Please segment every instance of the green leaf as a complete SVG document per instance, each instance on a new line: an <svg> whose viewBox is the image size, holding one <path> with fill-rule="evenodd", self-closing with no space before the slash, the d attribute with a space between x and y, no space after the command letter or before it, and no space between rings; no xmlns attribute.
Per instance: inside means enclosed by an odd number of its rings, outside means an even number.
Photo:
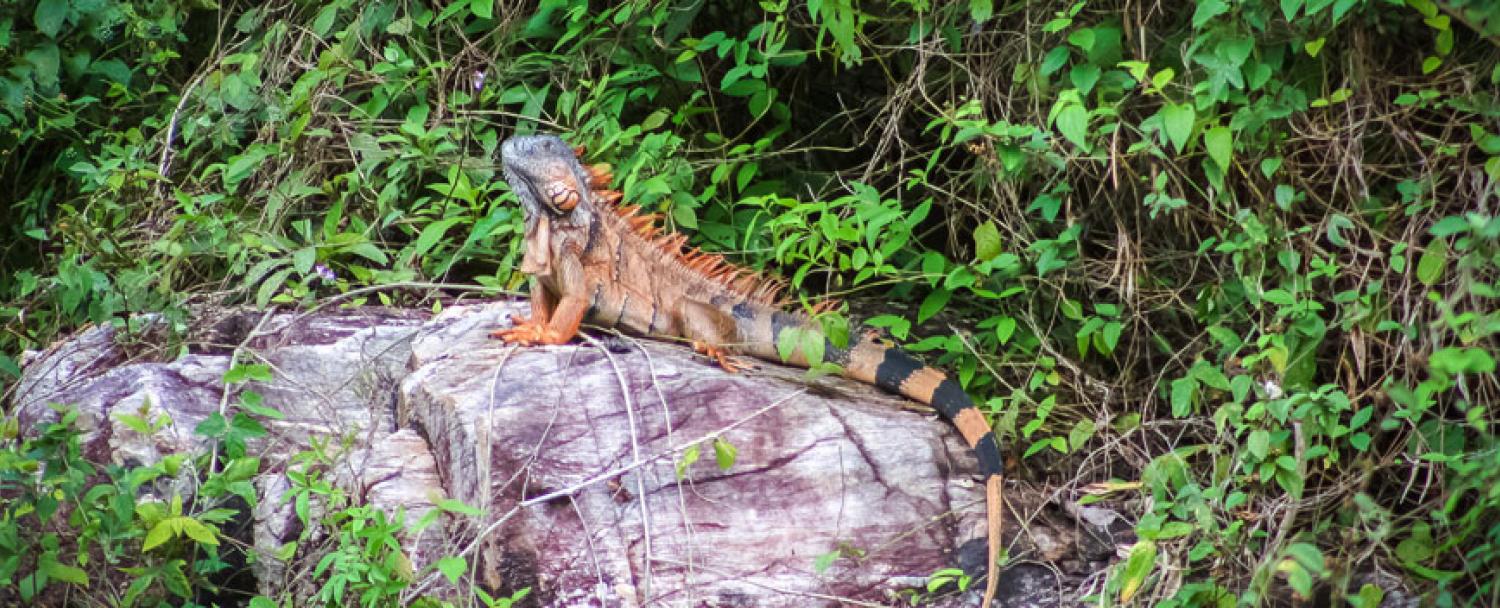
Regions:
<svg viewBox="0 0 1500 608"><path fill-rule="evenodd" d="M268 365L262 364L243 364L236 365L224 373L222 381L226 384L233 384L247 381L270 382L273 376Z"/></svg>
<svg viewBox="0 0 1500 608"><path fill-rule="evenodd" d="M676 475L679 480L686 478L687 470L701 457L699 444L694 444L686 449L676 465Z"/></svg>
<svg viewBox="0 0 1500 608"><path fill-rule="evenodd" d="M286 267L273 274L265 280L257 291L255 300L257 308L264 309L269 303L272 298L293 271L292 267Z"/></svg>
<svg viewBox="0 0 1500 608"><path fill-rule="evenodd" d="M1445 237L1462 232L1466 232L1470 230L1470 226L1469 222L1466 218L1459 216L1447 216L1432 226L1429 230L1429 234L1438 237Z"/></svg>
<svg viewBox="0 0 1500 608"><path fill-rule="evenodd" d="M445 233L453 226L465 218L459 217L453 217L429 223L422 231L412 246L412 257L421 257L426 255L442 238Z"/></svg>
<svg viewBox="0 0 1500 608"><path fill-rule="evenodd" d="M1056 127L1062 135L1082 150L1088 151L1089 147L1087 139L1088 127L1088 112L1080 103L1065 103L1056 116Z"/></svg>
<svg viewBox="0 0 1500 608"><path fill-rule="evenodd" d="M1341 248L1347 248L1349 244L1347 240L1343 237L1341 231L1354 228L1354 223L1345 215L1336 213L1329 217L1326 232L1326 236L1331 244Z"/></svg>
<svg viewBox="0 0 1500 608"><path fill-rule="evenodd" d="M995 326L995 332L997 340L1002 344L1007 343L1012 336L1017 325L1017 322L1015 318L1007 316L1000 319Z"/></svg>
<svg viewBox="0 0 1500 608"><path fill-rule="evenodd" d="M1067 41L1085 52L1091 51L1096 41L1096 32L1091 28L1081 28L1070 33L1067 37Z"/></svg>
<svg viewBox="0 0 1500 608"><path fill-rule="evenodd" d="M1207 131L1204 135L1204 144L1210 157L1217 166L1227 174L1229 172L1232 155L1233 139L1229 128L1222 126L1215 126Z"/></svg>
<svg viewBox="0 0 1500 608"><path fill-rule="evenodd" d="M1080 302L1074 299L1064 298L1059 303L1059 309L1065 317L1077 321L1083 321L1083 310Z"/></svg>
<svg viewBox="0 0 1500 608"><path fill-rule="evenodd" d="M1171 384L1170 399L1173 417L1182 418L1191 414L1193 402L1192 398L1197 387L1197 381L1189 376L1173 380Z"/></svg>
<svg viewBox="0 0 1500 608"><path fill-rule="evenodd" d="M1105 324L1100 335L1105 347L1106 354L1112 353L1118 344L1119 339L1123 331L1123 326L1121 322L1117 321L1110 321Z"/></svg>
<svg viewBox="0 0 1500 608"><path fill-rule="evenodd" d="M748 106L752 117L757 119L763 116L770 106L776 91L775 89L767 89L756 92L752 95L748 103Z"/></svg>
<svg viewBox="0 0 1500 608"><path fill-rule="evenodd" d="M988 20L993 15L993 7L992 0L969 0L969 9L972 19L977 22L982 23Z"/></svg>
<svg viewBox="0 0 1500 608"><path fill-rule="evenodd" d="M1447 262L1447 244L1445 240L1437 239L1430 244L1419 259L1416 270L1416 277L1425 285L1430 286L1438 282L1443 276Z"/></svg>
<svg viewBox="0 0 1500 608"><path fill-rule="evenodd" d="M1132 548L1123 570L1120 591L1120 602L1129 602L1141 589L1147 577L1153 569L1157 554L1157 548L1154 542L1149 540L1138 540Z"/></svg>
<svg viewBox="0 0 1500 608"><path fill-rule="evenodd" d="M1429 74L1435 71L1441 66L1442 60L1435 56L1429 56L1424 59L1422 63L1421 68L1423 74Z"/></svg>
<svg viewBox="0 0 1500 608"><path fill-rule="evenodd" d="M467 569L467 563L464 558L456 556L447 556L438 560L435 564L436 569L440 572L453 584L457 583Z"/></svg>
<svg viewBox="0 0 1500 608"><path fill-rule="evenodd" d="M1302 7L1304 0L1282 0L1280 2L1282 13L1287 22L1291 22Z"/></svg>
<svg viewBox="0 0 1500 608"><path fill-rule="evenodd" d="M1316 57L1326 43L1326 39L1324 37L1320 37L1315 40L1304 43L1303 48L1308 55L1312 57Z"/></svg>
<svg viewBox="0 0 1500 608"><path fill-rule="evenodd" d="M1164 130L1175 151L1180 154L1185 147L1192 132L1196 116L1193 106L1189 104L1166 104L1160 111Z"/></svg>
<svg viewBox="0 0 1500 608"><path fill-rule="evenodd" d="M307 246L299 249L293 253L293 267L298 274L306 275L311 272L316 262L316 247Z"/></svg>
<svg viewBox="0 0 1500 608"><path fill-rule="evenodd" d="M1270 179L1277 172L1283 163L1283 157L1272 157L1261 160L1260 169L1265 178Z"/></svg>
<svg viewBox="0 0 1500 608"><path fill-rule="evenodd" d="M148 551L172 539L175 535L175 528L173 522L175 518L167 518L155 524L145 537L142 546L142 552Z"/></svg>
<svg viewBox="0 0 1500 608"><path fill-rule="evenodd" d="M1196 9L1192 18L1192 25L1194 29L1201 29L1203 25L1217 16L1224 13L1228 10L1227 4L1222 0L1199 0Z"/></svg>
<svg viewBox="0 0 1500 608"><path fill-rule="evenodd" d="M1001 238L997 227L993 221L986 221L978 226L974 233L976 258L982 262L988 262L1001 254L1002 250Z"/></svg>
<svg viewBox="0 0 1500 608"><path fill-rule="evenodd" d="M337 16L339 5L335 3L327 5L320 9L312 24L312 32L321 37L327 35L332 27ZM456 3L452 6L462 6Z"/></svg>
<svg viewBox="0 0 1500 608"><path fill-rule="evenodd" d="M79 568L66 565L51 559L47 559L42 561L42 569L47 577L71 584L87 587L90 582L87 573Z"/></svg>
<svg viewBox="0 0 1500 608"><path fill-rule="evenodd" d="M917 322L922 323L936 314L945 307L951 296L952 292L942 288L938 288L929 293L920 305L917 317Z"/></svg>
<svg viewBox="0 0 1500 608"><path fill-rule="evenodd" d="M1269 447L1270 437L1269 432L1263 429L1257 429L1251 433L1247 440L1247 451L1258 461L1264 461L1269 452Z"/></svg>
<svg viewBox="0 0 1500 608"><path fill-rule="evenodd" d="M184 516L179 518L173 518L178 520L177 526L181 532L201 545L217 546L219 542L214 531L202 523L191 517Z"/></svg>
<svg viewBox="0 0 1500 608"><path fill-rule="evenodd" d="M1065 65L1069 57L1069 49L1065 46L1059 46L1051 49L1044 57L1039 69L1041 76L1049 76Z"/></svg>
<svg viewBox="0 0 1500 608"><path fill-rule="evenodd" d="M842 553L838 549L830 552L820 555L815 559L814 566L815 572L819 574L826 572Z"/></svg>
<svg viewBox="0 0 1500 608"><path fill-rule="evenodd" d="M493 0L471 0L470 5L471 12L477 17L488 20L493 18Z"/></svg>
<svg viewBox="0 0 1500 608"><path fill-rule="evenodd" d="M1290 210L1295 198L1295 191L1290 185L1284 184L1277 184L1274 189L1274 197L1276 205L1285 212Z"/></svg>
<svg viewBox="0 0 1500 608"><path fill-rule="evenodd" d="M1098 66L1091 64L1084 64L1071 68L1069 75L1071 81L1081 94L1087 95L1090 92L1101 77L1101 71Z"/></svg>
<svg viewBox="0 0 1500 608"><path fill-rule="evenodd" d="M34 14L34 19L37 30L49 38L56 38L62 27L69 10L69 0L38 0Z"/></svg>
<svg viewBox="0 0 1500 608"><path fill-rule="evenodd" d="M1085 445L1095 432L1095 425L1093 421L1089 419L1082 419L1077 422L1069 433L1068 442L1070 452L1075 452Z"/></svg>
<svg viewBox="0 0 1500 608"><path fill-rule="evenodd" d="M715 453L716 464L721 470L726 471L730 470L735 464L737 457L737 448L733 445L721 437L715 439L713 445Z"/></svg>

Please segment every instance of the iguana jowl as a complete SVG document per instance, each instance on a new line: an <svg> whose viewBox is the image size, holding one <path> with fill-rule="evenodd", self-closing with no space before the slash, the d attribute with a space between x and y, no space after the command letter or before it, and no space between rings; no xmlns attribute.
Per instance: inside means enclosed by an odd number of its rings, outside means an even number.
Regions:
<svg viewBox="0 0 1500 608"><path fill-rule="evenodd" d="M507 180L524 207L526 219L522 271L534 276L531 317L513 319L514 327L495 331L493 336L516 344L562 344L574 338L583 320L641 335L683 338L733 371L733 354L804 366L809 364L799 349L784 361L776 348L781 333L792 330L822 333L819 324L805 314L783 310L776 302L780 285L726 263L722 257L693 249L684 252L685 235L659 233L653 217L632 206L619 206L620 193L606 189L611 178L607 165L584 167L575 151L554 135L515 136L502 143L502 165ZM989 571L983 603L987 608L996 592L995 558L1000 543L1002 459L995 435L960 385L902 351L865 336L842 348L825 344L824 360L841 365L845 376L930 405L954 423L976 455L986 484Z"/></svg>

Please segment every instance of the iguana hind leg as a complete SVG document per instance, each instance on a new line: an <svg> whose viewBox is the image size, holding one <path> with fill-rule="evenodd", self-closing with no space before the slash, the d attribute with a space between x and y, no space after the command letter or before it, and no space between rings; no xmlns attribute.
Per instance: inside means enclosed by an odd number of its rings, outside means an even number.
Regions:
<svg viewBox="0 0 1500 608"><path fill-rule="evenodd" d="M727 346L739 341L738 327L735 319L720 308L709 303L686 298L681 304L685 337L689 338L695 351L713 359L725 370L731 373L753 368L753 364L747 359L735 356Z"/></svg>

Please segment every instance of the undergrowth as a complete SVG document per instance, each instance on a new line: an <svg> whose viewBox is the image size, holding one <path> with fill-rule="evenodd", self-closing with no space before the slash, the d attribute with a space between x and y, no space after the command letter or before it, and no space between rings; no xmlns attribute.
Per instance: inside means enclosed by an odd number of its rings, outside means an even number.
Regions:
<svg viewBox="0 0 1500 608"><path fill-rule="evenodd" d="M1295 597L1374 607L1383 594L1370 572L1390 573L1437 605L1500 605L1500 470L1495 369L1500 236L1494 198L1500 173L1500 8L1473 0L1200 0L1190 3L1068 2L632 1L591 6L582 0L410 2L20 0L0 8L0 187L0 388L19 376L19 357L86 323L126 325L133 312L158 312L182 329L196 304L304 305L359 290L350 302L426 307L437 283L518 289L519 208L495 169L496 145L512 132L555 131L612 165L627 200L661 212L698 244L787 276L803 296L845 298L859 314L952 370L983 403L1020 466L1012 473L1072 501L1124 504L1140 538L1089 602L1176 605L1267 604ZM77 585L72 553L27 567Z"/></svg>

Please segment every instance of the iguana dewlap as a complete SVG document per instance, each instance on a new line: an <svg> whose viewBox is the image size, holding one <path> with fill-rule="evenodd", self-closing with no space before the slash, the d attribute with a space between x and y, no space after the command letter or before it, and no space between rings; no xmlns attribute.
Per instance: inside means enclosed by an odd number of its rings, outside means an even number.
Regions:
<svg viewBox="0 0 1500 608"><path fill-rule="evenodd" d="M776 301L780 285L725 262L720 256L683 248L685 235L659 233L652 215L639 214L635 206L617 206L621 194L607 189L611 177L607 166L584 167L575 151L554 135L515 136L502 143L502 165L507 180L525 208L524 272L533 275L531 318L515 320L515 327L494 332L494 336L516 344L562 344L575 337L583 320L645 336L685 338L732 370L730 355L745 355L782 363L776 347L779 337L788 330L821 333L821 326L805 314L783 310ZM1003 466L996 436L959 384L902 351L866 335L842 349L825 340L824 360L841 365L844 375L929 405L953 422L976 455L986 484L989 570L983 604L987 608L995 593L997 577L994 566L1000 544ZM807 367L808 361L799 348L785 363Z"/></svg>

